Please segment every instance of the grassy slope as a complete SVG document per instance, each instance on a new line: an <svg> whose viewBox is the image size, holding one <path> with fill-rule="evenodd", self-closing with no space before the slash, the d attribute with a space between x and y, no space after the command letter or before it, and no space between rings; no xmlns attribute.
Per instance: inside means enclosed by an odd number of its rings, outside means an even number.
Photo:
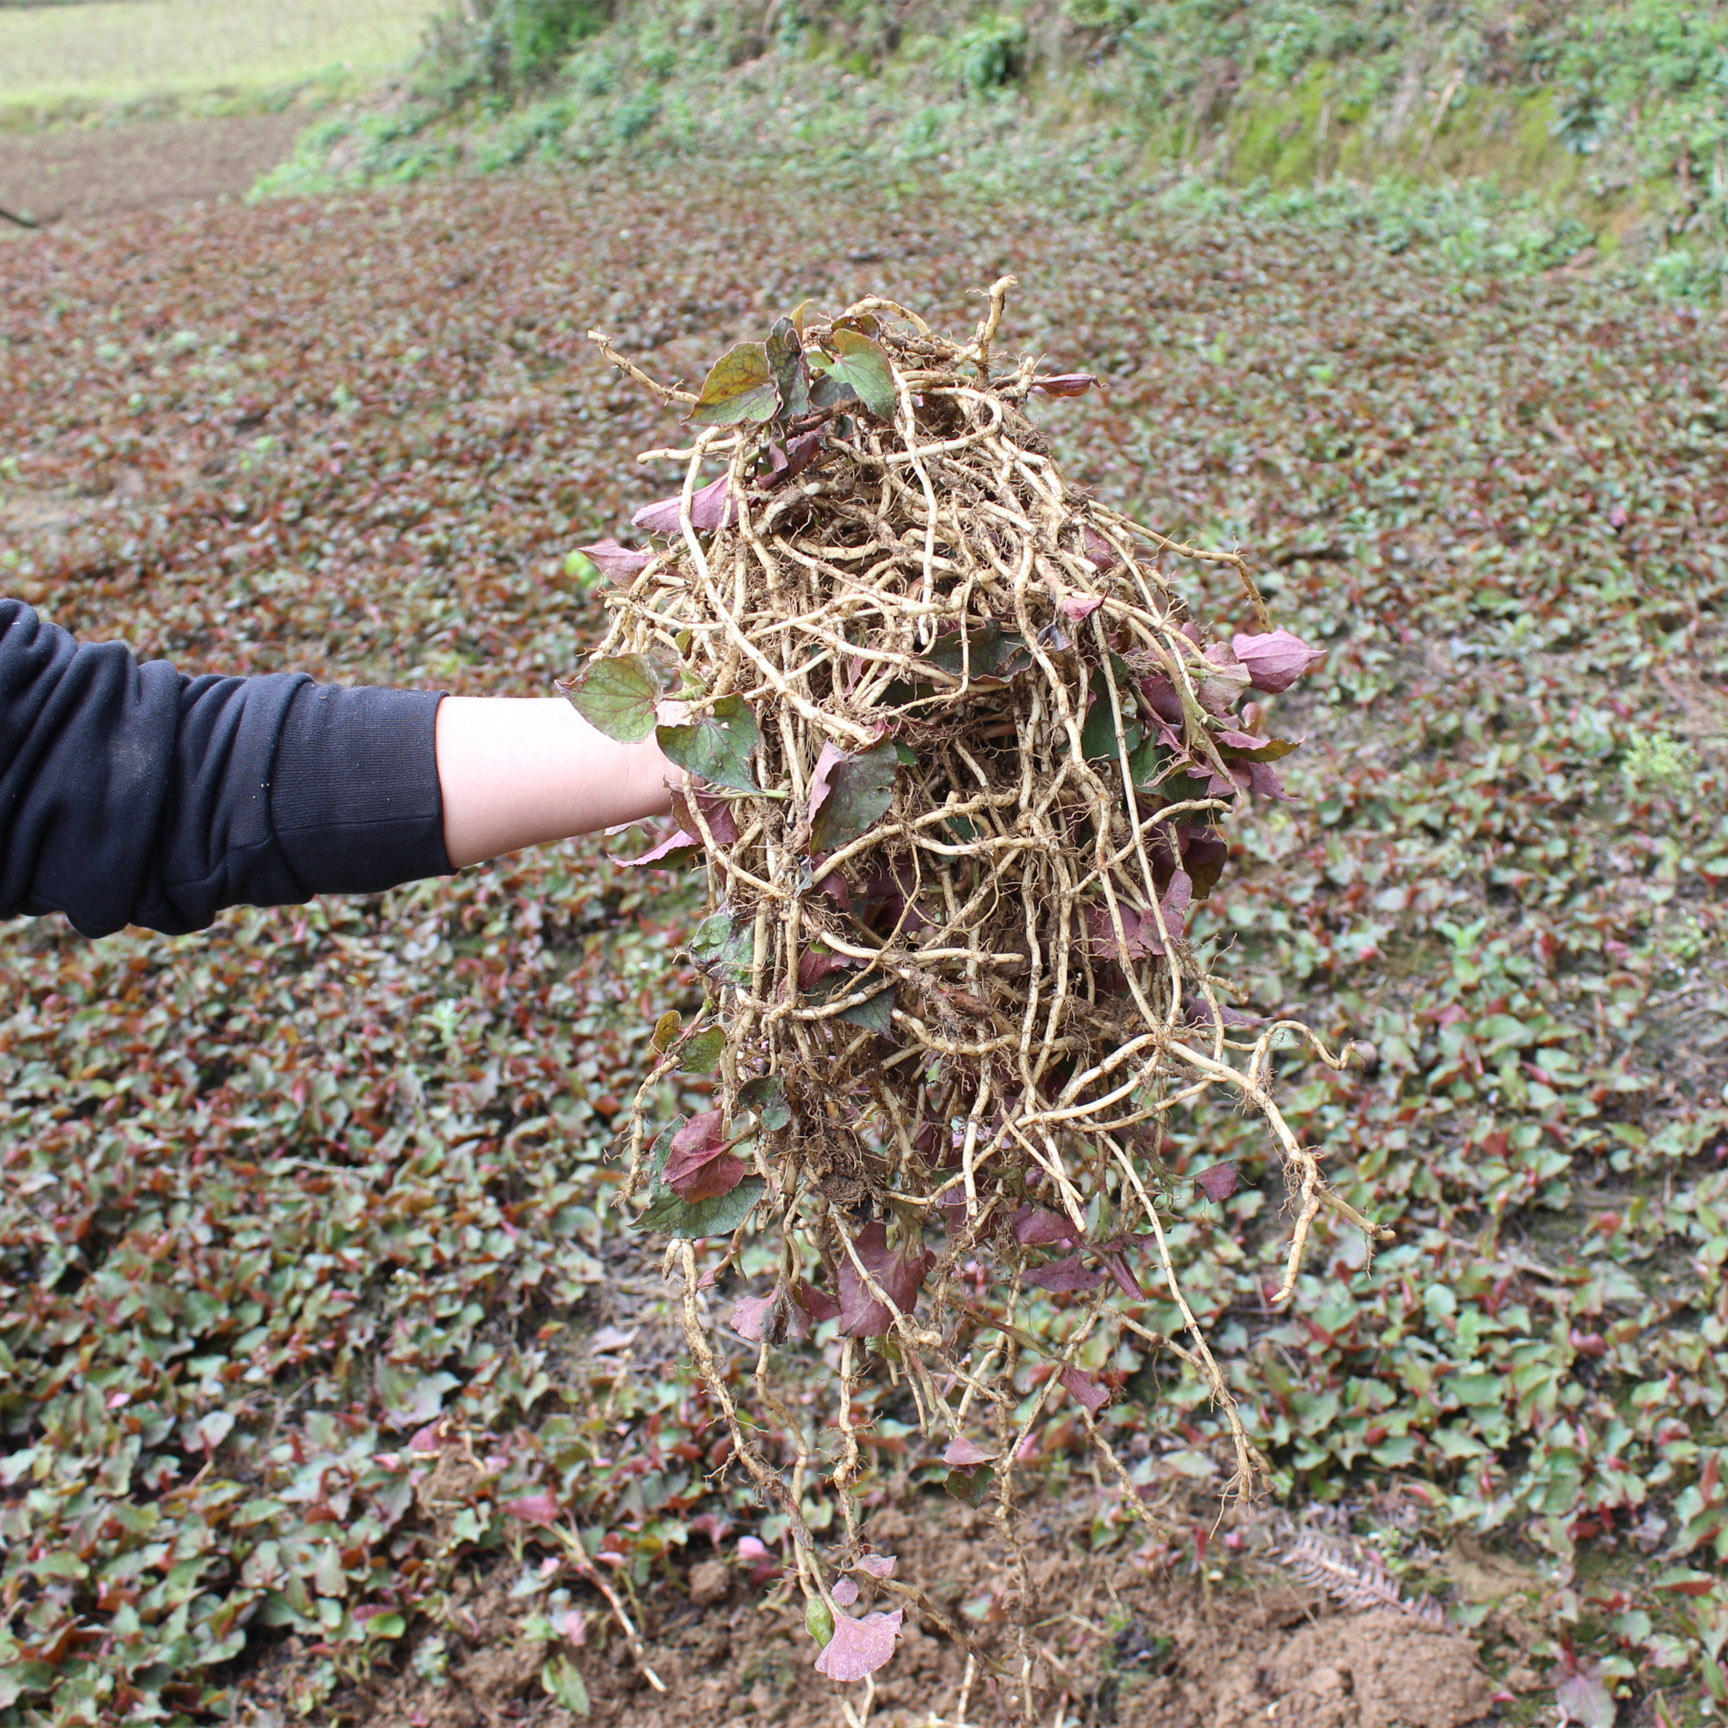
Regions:
<svg viewBox="0 0 1728 1728"><path fill-rule="evenodd" d="M1279 1177L1230 1117L1183 1125L1172 1174L1177 1240L1292 1504L1345 1497L1371 1519L1411 1588L1446 1589L1454 1537L1486 1534L1540 1564L1542 1589L1457 1610L1526 1685L1573 1647L1692 1723L1727 1643L1725 1454L1728 1225L1721 1048L1703 1035L1727 1009L1720 888L1728 877L1727 410L1714 325L1587 280L1486 287L1350 237L1213 212L1182 219L1072 177L1033 204L898 180L813 196L803 180L662 167L141 221L4 253L6 583L70 626L205 666L534 691L570 666L597 614L564 553L625 521L664 421L584 352L590 324L683 376L787 303L888 289L958 324L969 286L1020 269L1014 338L1107 375L1108 392L1049 414L1063 456L1106 495L1176 532L1253 546L1282 621L1331 650L1315 692L1280 708L1312 741L1286 764L1297 803L1263 812L1210 919L1262 1008L1292 1007L1379 1047L1371 1073L1289 1076L1349 1195L1400 1232L1370 1268L1350 1240L1329 1240L1287 1321L1263 1307L1281 1236ZM650 1261L610 1216L609 1123L657 1012L690 998L674 958L678 904L574 847L363 902L228 917L209 935L85 943L44 922L0 936L0 1347L3 1357L6 1728L49 1698L79 1721L135 1694L199 1719L287 1635L308 1702L387 1655L436 1668L462 1646L452 1584L499 1565L552 1614L584 1587L538 1570L539 1540L509 1505L546 1494L645 1590L701 1538L701 1514L761 1517L737 1488L708 1489L713 1413L654 1324ZM1147 1486L1209 1482L1215 1424L1196 1388L1164 1364L1118 1358L1111 1431ZM405 1442L443 1410L470 1446L429 1489ZM1039 1431L1038 1466L1057 1491L1090 1473L1062 1410ZM1237 1153L1249 1182L1224 1208L1195 1200L1180 1172ZM602 1324L645 1325L629 1373L597 1345ZM879 1388L876 1433L896 1444L909 1413ZM1106 1492L1094 1540L1131 1532ZM940 1476L916 1440L896 1472ZM1240 602L1219 588L1201 610L1228 624Z"/></svg>
<svg viewBox="0 0 1728 1728"><path fill-rule="evenodd" d="M1045 160L1083 155L1100 172L1192 197L1202 188L1228 188L1257 207L1375 226L1395 248L1419 239L1443 242L1451 264L1481 273L1549 267L1591 247L1679 294L1711 299L1719 292L1728 232L1728 14L1665 0L1540 7L1506 18L1461 8L1415 9L1378 0L1322 5L1292 0L1232 9L1197 0L1079 0L1024 6L815 4L772 10L772 30L738 8L641 0L566 57L511 58L502 21L534 0L502 0L484 31L445 30L442 51L416 74L417 101L325 126L276 184L306 190L334 179L401 178L458 160L485 168L514 162L747 155L835 166L864 159L878 172L1040 177Z"/></svg>

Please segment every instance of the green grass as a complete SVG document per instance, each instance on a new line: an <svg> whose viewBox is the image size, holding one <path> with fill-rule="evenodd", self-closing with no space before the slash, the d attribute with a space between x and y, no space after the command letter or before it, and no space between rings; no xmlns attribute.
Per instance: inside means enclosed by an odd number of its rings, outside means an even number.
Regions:
<svg viewBox="0 0 1728 1728"><path fill-rule="evenodd" d="M116 0L87 5L0 7L0 109L47 109L80 104L124 104L155 97L188 97L219 90L247 93L287 87L335 72L356 80L373 78L413 54L432 7L428 0Z"/></svg>

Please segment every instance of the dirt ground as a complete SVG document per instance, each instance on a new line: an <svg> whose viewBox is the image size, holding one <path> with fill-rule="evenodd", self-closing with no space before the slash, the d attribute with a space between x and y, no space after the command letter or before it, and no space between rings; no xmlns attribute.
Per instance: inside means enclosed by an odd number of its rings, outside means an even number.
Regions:
<svg viewBox="0 0 1728 1728"><path fill-rule="evenodd" d="M159 207L243 194L263 172L283 161L305 120L304 114L284 113L106 125L84 125L0 135L0 208L46 224L76 224L116 212Z"/></svg>
<svg viewBox="0 0 1728 1728"><path fill-rule="evenodd" d="M646 1593L643 1650L633 1655L598 1595L592 1596L578 1650L525 1638L526 1603L510 1568L469 1582L439 1627L424 1621L409 1629L402 1666L338 1702L333 1718L358 1728L492 1728L514 1721L573 1728L577 1718L545 1697L539 1674L550 1656L573 1662L585 1678L596 1728L844 1728L1007 1728L1020 1722L1012 1625L1014 1586L1003 1548L986 1518L931 1494L876 1513L865 1534L926 1592L931 1613L878 1593L858 1609L908 1608L897 1654L873 1687L836 1685L813 1672L814 1645L774 1579L753 1584L748 1563L716 1550L690 1567L682 1594ZM1270 1564L1240 1567L1232 1585L1211 1586L1181 1568L1168 1570L1118 1552L1105 1559L1088 1553L1086 1506L1042 1510L1033 1520L1029 1636L1038 1661L1036 1721L1056 1728L1452 1728L1497 1719L1495 1691L1470 1640L1393 1611L1341 1612ZM296 1651L287 1644L255 1672L239 1717L253 1728L283 1728L291 1720ZM443 1674L416 1674L410 1652L441 1638ZM973 1640L975 1660L939 1622L943 1618Z"/></svg>

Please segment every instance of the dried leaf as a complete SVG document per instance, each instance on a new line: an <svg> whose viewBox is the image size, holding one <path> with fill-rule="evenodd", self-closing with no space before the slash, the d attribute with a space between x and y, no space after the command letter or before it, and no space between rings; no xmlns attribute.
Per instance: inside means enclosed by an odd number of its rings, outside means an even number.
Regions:
<svg viewBox="0 0 1728 1728"><path fill-rule="evenodd" d="M790 319L782 318L774 324L765 344L765 357L777 392L779 411L793 420L810 410L810 374L799 332Z"/></svg>

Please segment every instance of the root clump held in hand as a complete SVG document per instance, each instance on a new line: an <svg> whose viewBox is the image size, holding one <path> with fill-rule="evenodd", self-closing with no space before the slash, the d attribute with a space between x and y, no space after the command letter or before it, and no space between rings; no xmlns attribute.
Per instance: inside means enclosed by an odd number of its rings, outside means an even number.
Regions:
<svg viewBox="0 0 1728 1728"><path fill-rule="evenodd" d="M1209 1096L1261 1115L1291 1184L1295 1220L1280 1301L1292 1294L1310 1226L1324 1207L1375 1233L1334 1193L1281 1114L1271 1088L1273 1045L1287 1031L1339 1065L1303 1026L1249 1022L1185 937L1191 906L1211 894L1227 859L1224 825L1247 797L1282 795L1272 762L1295 746L1264 732L1255 693L1284 689L1319 656L1288 632L1271 630L1240 556L1185 547L1095 502L1063 475L1026 410L1030 397L1079 394L1096 381L992 360L1008 279L970 341L947 341L898 305L870 299L825 323L788 320L718 362L699 397L661 387L599 339L607 356L689 415L688 447L648 453L682 465L681 493L637 514L658 549L590 548L613 585L610 631L572 690L579 709L616 738L657 736L691 778L674 802L678 826L640 862L705 868L710 910L690 941L710 998L703 1017L657 1030L658 1060L629 1122L633 1186L652 1191L644 1222L677 1237L692 1347L727 1410L738 1458L789 1517L819 1636L835 1624L831 1577L798 1513L817 1455L795 1435L784 1475L759 1436L784 1421L767 1368L773 1347L830 1319L843 1342L829 1473L845 1518L839 1565L862 1554L852 1492L862 1473L851 1392L873 1349L906 1381L922 1424L988 1492L1006 1529L1018 1452L1050 1401L1067 1391L1122 1485L1129 1483L1096 1418L1108 1395L1077 1362L1098 1327L1175 1354L1202 1376L1234 1440L1234 1490L1252 1492L1263 1470L1173 1267L1165 1235L1165 1123ZM755 1418L742 1422L716 1362L692 1242L775 1242L780 1270L771 1287L740 1303L733 1323L759 1346ZM1182 600L1179 572L1197 561L1235 566L1249 630L1215 640ZM717 1071L713 1109L674 1125L649 1120L646 1102L677 1065ZM1117 1296L1141 1300L1143 1274L1182 1321L1164 1337L1117 1313ZM1026 1401L1013 1376L1029 1352L1051 1360L1042 1396ZM1057 1337L1028 1317L1030 1302L1074 1310ZM1201 1182L1222 1199L1228 1167Z"/></svg>

